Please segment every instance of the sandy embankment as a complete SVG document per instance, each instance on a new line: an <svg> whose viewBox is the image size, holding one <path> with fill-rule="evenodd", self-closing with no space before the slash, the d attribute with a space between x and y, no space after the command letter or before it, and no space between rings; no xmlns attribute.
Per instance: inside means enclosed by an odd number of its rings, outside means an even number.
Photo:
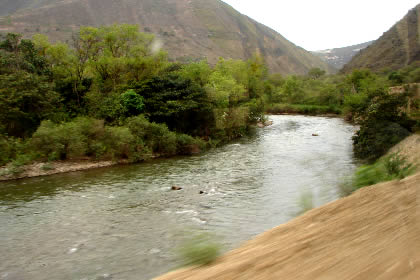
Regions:
<svg viewBox="0 0 420 280"><path fill-rule="evenodd" d="M420 173L417 174L400 181L386 182L362 189L347 198L341 199L311 211L287 223L262 234L222 257L210 266L185 268L160 277L155 280L192 280L277 279L303 279L312 280L317 279L328 280L359 279L420 280L420 210L419 206L420 186ZM415 135L408 138L394 148L409 156L411 160L418 162L420 154L420 135Z"/></svg>
<svg viewBox="0 0 420 280"><path fill-rule="evenodd" d="M339 280L346 279L387 279L392 280L409 279L416 280L420 279L420 210L417 199L420 194L420 172L415 175L398 182L398 181L383 183L363 189L348 197L310 211L304 215L258 236L241 247L223 256L212 265L206 267L188 268L170 273L155 280L184 280L277 279L324 279Z"/></svg>
<svg viewBox="0 0 420 280"><path fill-rule="evenodd" d="M34 177L51 175L55 174L79 171L97 168L106 167L118 164L117 162L109 161L102 161L98 162L86 160L84 161L59 161L48 163L35 163L28 165L22 167L23 172L13 175L14 174L0 176L0 181L4 181L18 179ZM1 167L0 171L4 171L7 167Z"/></svg>

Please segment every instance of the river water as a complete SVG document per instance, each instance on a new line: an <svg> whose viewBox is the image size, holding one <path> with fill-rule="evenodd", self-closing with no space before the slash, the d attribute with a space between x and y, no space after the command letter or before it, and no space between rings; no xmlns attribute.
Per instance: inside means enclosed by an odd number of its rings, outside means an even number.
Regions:
<svg viewBox="0 0 420 280"><path fill-rule="evenodd" d="M149 279L180 266L177 247L194 232L207 232L215 235L225 250L237 247L243 242L296 216L300 209L300 197L311 192L316 207L339 198L338 186L343 179L353 173L356 165L352 155L351 137L354 131L354 127L337 118L294 116L270 116L275 125L258 130L255 136L248 137L198 156L157 160L144 164L122 166L0 183L0 279L32 280L47 279L115 279L138 280ZM172 185L182 186L182 191L170 191ZM314 138L313 133L320 134Z"/></svg>

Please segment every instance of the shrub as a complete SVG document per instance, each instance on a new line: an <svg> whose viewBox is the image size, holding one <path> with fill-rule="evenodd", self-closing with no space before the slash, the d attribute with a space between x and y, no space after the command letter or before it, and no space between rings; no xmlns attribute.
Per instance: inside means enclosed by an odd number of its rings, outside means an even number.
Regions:
<svg viewBox="0 0 420 280"><path fill-rule="evenodd" d="M167 156L171 156L177 154L178 148L178 144L177 137L176 133L172 132L168 128L165 124L158 124L153 122L149 122L144 116L138 116L127 119L127 125L135 137L143 143L146 148L155 153ZM193 141L189 138L184 136L183 141Z"/></svg>
<svg viewBox="0 0 420 280"><path fill-rule="evenodd" d="M384 181L388 181L396 179L402 179L410 175L414 172L415 168L412 164L408 163L406 158L397 153L395 153L388 156L382 158L373 164L369 165L364 165L358 168L354 176L352 187L351 189L347 188L348 193L363 187L373 185Z"/></svg>
<svg viewBox="0 0 420 280"><path fill-rule="evenodd" d="M360 128L360 129L353 138L354 152L357 157L370 161L374 161L384 154L393 146L398 143L406 137L410 135L409 131L397 123L384 121L372 122L365 122Z"/></svg>
<svg viewBox="0 0 420 280"><path fill-rule="evenodd" d="M65 145L61 142L63 142L62 138L65 137L60 130L57 124L50 121L43 121L37 130L33 135L31 141L31 147L38 152L40 157L44 157L53 160L62 159L65 155Z"/></svg>
<svg viewBox="0 0 420 280"><path fill-rule="evenodd" d="M121 104L126 115L127 116L134 116L139 114L143 111L144 105L144 101L143 97L137 94L134 90L130 89L123 93L120 98L121 98Z"/></svg>
<svg viewBox="0 0 420 280"><path fill-rule="evenodd" d="M21 140L12 137L8 137L3 135L0 135L0 166L4 165L9 162L13 160L20 151L24 145Z"/></svg>
<svg viewBox="0 0 420 280"><path fill-rule="evenodd" d="M177 152L178 154L189 155L193 154L198 153L205 148L206 145L204 141L198 138L195 138L189 135L183 134L178 134L176 135L177 141Z"/></svg>
<svg viewBox="0 0 420 280"><path fill-rule="evenodd" d="M142 115L134 117L128 119L126 123L132 134L138 138L144 140L148 129L150 125L150 122Z"/></svg>
<svg viewBox="0 0 420 280"><path fill-rule="evenodd" d="M103 141L106 148L107 154L115 160L120 159L128 159L133 162L138 161L139 158L136 149L136 143L135 138L127 127L106 127L106 136Z"/></svg>
<svg viewBox="0 0 420 280"><path fill-rule="evenodd" d="M150 123L146 130L145 137L145 142L148 147L150 147L153 152L156 153L168 156L175 155L177 150L177 146L176 135L175 133L170 131L165 124Z"/></svg>
<svg viewBox="0 0 420 280"><path fill-rule="evenodd" d="M254 123L259 121L263 121L265 120L264 111L264 103L259 99L254 99L247 103L246 102L246 107L247 105L249 111L248 118L251 123Z"/></svg>
<svg viewBox="0 0 420 280"><path fill-rule="evenodd" d="M389 176L393 179L393 178L402 179L412 174L415 168L412 164L407 161L406 157L402 156L398 153L394 153L384 158L384 165Z"/></svg>
<svg viewBox="0 0 420 280"><path fill-rule="evenodd" d="M103 121L86 118L78 118L70 122L61 124L56 124L50 121L43 121L32 137L31 142L32 149L38 153L41 158L48 158L48 160L68 159L80 157L91 154L93 152L90 146L95 140L104 136L104 130Z"/></svg>
<svg viewBox="0 0 420 280"><path fill-rule="evenodd" d="M24 170L23 166L30 163L33 159L33 155L31 154L19 154L21 155L17 155L15 159L7 166L7 173L14 175L16 175L22 173Z"/></svg>
<svg viewBox="0 0 420 280"><path fill-rule="evenodd" d="M204 265L208 264L212 262L220 255L221 247L219 244L213 241L214 238L207 234L197 234L183 244L179 251L182 259L185 265Z"/></svg>
<svg viewBox="0 0 420 280"><path fill-rule="evenodd" d="M383 89L378 89L373 91L369 92L369 104L366 109L362 112L361 116L360 129L353 138L354 150L357 157L371 161L375 160L387 152L388 149L409 135L415 125L415 121L410 120L403 109L407 107L409 92L395 93L391 94L387 91Z"/></svg>

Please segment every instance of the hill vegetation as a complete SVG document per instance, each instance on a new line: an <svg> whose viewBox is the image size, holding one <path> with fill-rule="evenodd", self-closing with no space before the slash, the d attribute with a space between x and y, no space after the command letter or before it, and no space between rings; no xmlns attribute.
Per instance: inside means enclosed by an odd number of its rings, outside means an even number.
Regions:
<svg viewBox="0 0 420 280"><path fill-rule="evenodd" d="M370 46L364 49L353 58L342 70L343 73L349 73L355 69L366 68L376 72L384 69L395 70L411 65L415 67L419 67L420 55L420 46L419 42L420 32L420 4L409 11L407 15L384 34Z"/></svg>
<svg viewBox="0 0 420 280"><path fill-rule="evenodd" d="M268 67L271 71L286 74L306 74L312 67L317 67L327 71L331 70L330 66L302 48L296 46L273 30L241 14L220 0L134 0L122 0L118 1L108 0L79 0L67 1L52 0L30 1L26 0L14 1L7 0L0 3L0 10L4 14L0 21L0 31L24 34L27 39L38 33L47 34L52 41L60 40L70 42L72 33L77 32L81 26L92 26L96 27L118 23L136 24L141 26L143 32L156 34L158 41L157 45L163 45L172 60L183 61L195 61L203 59L207 59L210 64L215 65L220 57L245 60L251 58L253 54L257 53L265 57Z"/></svg>

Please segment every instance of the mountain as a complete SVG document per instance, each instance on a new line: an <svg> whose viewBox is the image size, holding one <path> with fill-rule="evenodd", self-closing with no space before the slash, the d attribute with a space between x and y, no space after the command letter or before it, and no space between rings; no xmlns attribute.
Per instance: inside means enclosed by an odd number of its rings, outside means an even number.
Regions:
<svg viewBox="0 0 420 280"><path fill-rule="evenodd" d="M310 68L316 67L329 71L333 70L329 65L307 51L295 45L273 30L236 11L230 6L219 0L36 0L1 0L0 10L3 15L0 19L0 32L19 32L28 37L36 33L44 33L54 40L69 40L72 33L82 26L97 26L118 23L138 24L143 31L156 34L164 43L164 47L172 59L185 60L207 58L210 63L214 63L221 57L239 59L247 59L257 52L264 56L271 71L286 74L306 74Z"/></svg>
<svg viewBox="0 0 420 280"><path fill-rule="evenodd" d="M328 63L333 67L337 69L340 69L346 64L358 53L363 49L370 45L375 41L371 41L359 44L346 47L329 49L325 50L314 51L310 52L319 57L324 61Z"/></svg>
<svg viewBox="0 0 420 280"><path fill-rule="evenodd" d="M346 73L350 72L354 69L361 68L367 68L374 71L378 71L384 68L397 69L408 65L420 60L420 4L410 10L406 16L387 31L377 40L372 44L358 53L350 62L343 67L342 72Z"/></svg>

